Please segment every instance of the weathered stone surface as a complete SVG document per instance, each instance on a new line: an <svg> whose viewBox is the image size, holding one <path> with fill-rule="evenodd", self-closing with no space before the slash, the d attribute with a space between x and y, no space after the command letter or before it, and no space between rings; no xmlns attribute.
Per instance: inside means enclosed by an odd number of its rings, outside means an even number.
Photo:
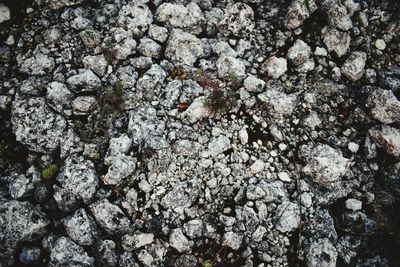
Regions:
<svg viewBox="0 0 400 267"><path fill-rule="evenodd" d="M17 140L33 151L46 154L53 154L59 147L60 141L65 132L67 126L64 118L50 110L43 98L36 97L38 98L22 99L14 100L12 107L12 117L13 129Z"/></svg>

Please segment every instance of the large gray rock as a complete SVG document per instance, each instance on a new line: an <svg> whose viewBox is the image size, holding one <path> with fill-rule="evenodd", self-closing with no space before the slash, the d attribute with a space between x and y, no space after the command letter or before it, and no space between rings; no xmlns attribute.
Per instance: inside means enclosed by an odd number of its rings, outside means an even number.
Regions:
<svg viewBox="0 0 400 267"><path fill-rule="evenodd" d="M86 266L84 267L94 266L94 257L89 257L82 247L73 242L71 239L64 237L60 237L55 243L54 247L51 252L49 266L54 267L64 266L79 267Z"/></svg>
<svg viewBox="0 0 400 267"><path fill-rule="evenodd" d="M173 186L172 190L167 193L161 200L161 204L164 208L169 209L174 209L178 207L187 207L191 206L198 196L199 192L199 186L196 180L190 180L192 181L182 182L177 184Z"/></svg>
<svg viewBox="0 0 400 267"><path fill-rule="evenodd" d="M243 37L247 36L252 32L255 27L254 16L254 12L251 7L246 4L238 2L228 7L225 14L223 18L219 24L221 31L226 35L233 35L237 37Z"/></svg>
<svg viewBox="0 0 400 267"><path fill-rule="evenodd" d="M366 106L370 108L370 112L373 118L385 124L390 124L396 122L400 122L400 101L396 97L393 92L389 90L384 90L380 88L374 90L368 98Z"/></svg>
<svg viewBox="0 0 400 267"><path fill-rule="evenodd" d="M326 27L322 29L322 31L321 35L326 46L329 52L333 51L338 55L336 56L340 57L344 56L348 52L350 44L350 34L347 32L343 32L331 27Z"/></svg>
<svg viewBox="0 0 400 267"><path fill-rule="evenodd" d="M181 253L184 252L190 252L193 245L193 242L188 240L186 236L185 236L180 228L179 228L172 230L170 234L169 241L170 245L174 248L179 252Z"/></svg>
<svg viewBox="0 0 400 267"><path fill-rule="evenodd" d="M327 12L327 17L329 26L338 28L340 30L346 31L350 30L353 26L352 21L346 7L344 5L340 4L335 4L331 6Z"/></svg>
<svg viewBox="0 0 400 267"><path fill-rule="evenodd" d="M348 58L345 62L341 68L342 73L350 80L352 81L356 81L362 78L365 72L365 68L367 57L366 53L364 52L353 52Z"/></svg>
<svg viewBox="0 0 400 267"><path fill-rule="evenodd" d="M169 59L175 64L181 64L192 65L196 62L199 57L203 56L204 52L203 51L203 47L200 40L195 36L189 33L183 31L179 29L174 29L171 34L168 40L167 45L165 52L165 56Z"/></svg>
<svg viewBox="0 0 400 267"><path fill-rule="evenodd" d="M246 68L244 62L240 59L230 56L222 56L217 60L216 64L218 75L220 78L225 79L229 79L232 77L237 77L240 81L244 79L246 76Z"/></svg>
<svg viewBox="0 0 400 267"><path fill-rule="evenodd" d="M300 157L304 157L307 165L303 168L303 172L307 175L317 184L323 187L328 189L332 189L336 187L341 181L341 177L344 176L349 169L350 160L342 156L342 153L327 145L323 144L319 144L309 150L311 147L302 147L299 153L301 154Z"/></svg>
<svg viewBox="0 0 400 267"><path fill-rule="evenodd" d="M70 115L71 113L71 102L74 96L74 94L69 90L65 84L58 82L50 82L47 86L47 92L46 97L49 105L55 110L60 113L65 113L63 114Z"/></svg>
<svg viewBox="0 0 400 267"><path fill-rule="evenodd" d="M67 79L67 83L73 91L78 92L83 92L94 91L100 89L102 84L101 85L101 81L91 70L81 69L83 70L79 70L79 73L70 77Z"/></svg>
<svg viewBox="0 0 400 267"><path fill-rule="evenodd" d="M269 112L270 115L276 118L281 118L290 115L293 111L297 103L297 94L287 94L274 89L269 89L262 93L257 96L260 101L264 103Z"/></svg>
<svg viewBox="0 0 400 267"><path fill-rule="evenodd" d="M63 218L63 223L68 235L70 236L70 238L80 245L84 246L88 246L93 244L98 234L97 230L97 226L93 218L88 214L86 212L82 207L81 209L77 210L74 214L64 219Z"/></svg>
<svg viewBox="0 0 400 267"><path fill-rule="evenodd" d="M202 32L202 27L205 20L202 12L200 8L197 4L192 2L185 6L180 4L164 3L159 6L156 13L157 20L166 23L167 27L172 28L179 28L187 32L194 34L198 34Z"/></svg>
<svg viewBox="0 0 400 267"><path fill-rule="evenodd" d="M61 168L59 173L56 178L61 187L55 186L54 191L55 191L54 196L59 208L64 211L71 211L82 201L83 203L88 204L92 201L98 187L98 177L92 162L81 157L72 155L65 160L64 164Z"/></svg>
<svg viewBox="0 0 400 267"><path fill-rule="evenodd" d="M400 158L400 130L396 128L384 125L381 129L377 128L370 129L369 132L368 132L375 144L379 147L383 149L389 154L394 156L398 158Z"/></svg>
<svg viewBox="0 0 400 267"><path fill-rule="evenodd" d="M60 145L60 141L65 133L67 125L65 119L60 115L55 113L47 106L46 101L42 98L37 97L24 100L22 99L18 99L13 102L12 109L12 114L11 118L16 139L23 144L30 150L41 153L48 154L54 153Z"/></svg>
<svg viewBox="0 0 400 267"><path fill-rule="evenodd" d="M91 212L95 218L96 221L107 233L112 235L126 232L130 226L130 221L118 206L110 203L107 199L103 199L103 200L96 202L89 206Z"/></svg>
<svg viewBox="0 0 400 267"><path fill-rule="evenodd" d="M156 149L160 149L168 147L168 144L163 136L165 128L165 122L161 120L157 117L156 110L152 107L142 107L132 111L129 115L128 133L132 140L134 144L143 145Z"/></svg>
<svg viewBox="0 0 400 267"><path fill-rule="evenodd" d="M33 75L43 75L50 74L53 70L55 66L55 62L53 58L48 55L50 53L49 50L39 46L33 51L33 55L30 57L25 59L20 66L20 71L26 74Z"/></svg>
<svg viewBox="0 0 400 267"><path fill-rule="evenodd" d="M141 3L141 1L133 1L122 7L119 13L118 20L118 24L123 27L127 30L131 32L136 37L140 37L147 31L150 24L152 23L153 19L152 13L146 4Z"/></svg>
<svg viewBox="0 0 400 267"><path fill-rule="evenodd" d="M27 241L37 241L45 235L47 231L47 227L50 223L45 214L41 211L39 207L35 207L30 203L13 200L8 202L4 202L0 204L0 247L1 251L0 256L0 262L9 266L13 265L15 250L18 244Z"/></svg>
<svg viewBox="0 0 400 267"><path fill-rule="evenodd" d="M273 56L269 58L268 58L266 62L263 65L265 68L269 76L275 79L277 79L283 75L287 70L287 60L284 58L280 58Z"/></svg>
<svg viewBox="0 0 400 267"><path fill-rule="evenodd" d="M276 212L278 220L277 219L276 225L276 229L277 229L282 232L291 232L298 228L300 224L300 205L296 203L290 202L285 202L278 206L278 207Z"/></svg>
<svg viewBox="0 0 400 267"><path fill-rule="evenodd" d="M10 20L10 12L9 8L5 5L1 3L0 4L0 23L2 23L6 21Z"/></svg>
<svg viewBox="0 0 400 267"><path fill-rule="evenodd" d="M307 44L303 41L299 39L294 43L294 44L288 51L287 57L289 61L293 63L294 65L298 66L307 62L311 54L311 49L308 44Z"/></svg>
<svg viewBox="0 0 400 267"><path fill-rule="evenodd" d="M322 238L311 242L305 249L305 254L307 266L312 267L335 267L336 265L337 257L338 253L337 253L336 249L332 243L328 238Z"/></svg>
<svg viewBox="0 0 400 267"><path fill-rule="evenodd" d="M313 1L309 1L305 2L304 0L293 0L290 6L289 7L283 22L285 27L290 30L296 29L297 28L302 25L305 20L310 17L311 13L315 11L316 9L316 5L311 3L313 3ZM304 3L309 3L308 5Z"/></svg>

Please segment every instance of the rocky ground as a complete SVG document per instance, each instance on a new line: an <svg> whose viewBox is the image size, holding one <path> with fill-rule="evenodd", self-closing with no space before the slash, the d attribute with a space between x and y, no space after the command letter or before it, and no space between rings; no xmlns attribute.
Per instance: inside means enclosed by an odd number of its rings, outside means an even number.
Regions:
<svg viewBox="0 0 400 267"><path fill-rule="evenodd" d="M388 0L170 0L35 0L31 1L2 1L0 8L0 266L247 266L400 266L400 226L400 2Z"/></svg>

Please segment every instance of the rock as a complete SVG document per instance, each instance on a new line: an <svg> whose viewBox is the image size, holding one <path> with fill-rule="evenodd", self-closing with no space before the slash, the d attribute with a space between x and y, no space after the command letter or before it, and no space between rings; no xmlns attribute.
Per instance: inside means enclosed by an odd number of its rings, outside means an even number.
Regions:
<svg viewBox="0 0 400 267"><path fill-rule="evenodd" d="M59 147L60 141L65 132L67 126L64 118L50 110L43 98L37 97L36 97L25 100L19 99L14 101L12 107L12 115L11 119L13 126L13 130L17 140L23 144L29 149L36 152L47 154L53 154Z"/></svg>
<svg viewBox="0 0 400 267"><path fill-rule="evenodd" d="M112 163L103 179L103 182L108 185L117 185L119 184L136 170L136 167L137 159L133 157L124 155L119 155L115 157L114 157L112 161Z"/></svg>
<svg viewBox="0 0 400 267"><path fill-rule="evenodd" d="M60 266L94 266L94 258L88 256L82 247L76 244L70 239L65 237L60 237L56 242L51 252L49 266L53 267Z"/></svg>
<svg viewBox="0 0 400 267"><path fill-rule="evenodd" d="M190 105L187 110L186 110L182 113L182 117L187 121L192 124L203 119L208 117L209 116L209 112L206 106L205 105L206 97L202 96L197 98L196 98Z"/></svg>
<svg viewBox="0 0 400 267"><path fill-rule="evenodd" d="M50 82L47 86L47 92L46 96L48 104L55 110L60 113L63 113L67 115L70 115L71 111L71 101L73 100L74 94L69 90L65 84L57 82Z"/></svg>
<svg viewBox="0 0 400 267"><path fill-rule="evenodd" d="M244 81L244 86L247 91L252 92L262 92L265 86L265 82L262 80L252 75L249 75Z"/></svg>
<svg viewBox="0 0 400 267"><path fill-rule="evenodd" d="M67 83L74 92L86 92L95 91L101 88L102 84L101 85L101 80L90 70L86 70L84 69L79 71L79 74L74 75L67 79Z"/></svg>
<svg viewBox="0 0 400 267"><path fill-rule="evenodd" d="M285 27L290 30L293 30L297 28L302 25L305 20L310 17L311 13L315 11L316 7L315 3L312 5L309 4L314 2L309 0L308 5L304 4L304 0L293 0L287 12L283 22Z"/></svg>
<svg viewBox="0 0 400 267"><path fill-rule="evenodd" d="M400 101L396 97L393 92L389 90L385 90L378 88L371 93L367 100L366 107L370 108L370 112L373 118L385 124L390 124L396 122L400 122Z"/></svg>
<svg viewBox="0 0 400 267"><path fill-rule="evenodd" d="M167 76L167 74L162 68L162 67L156 64L153 64L150 69L146 71L144 75L137 81L136 88L144 98L148 99L152 99L154 95L158 97L159 91L163 85L164 80Z"/></svg>
<svg viewBox="0 0 400 267"><path fill-rule="evenodd" d="M116 266L123 267L139 267L140 265L136 262L135 257L135 255L131 252L124 252L119 256L118 265Z"/></svg>
<svg viewBox="0 0 400 267"><path fill-rule="evenodd" d="M125 29L131 32L136 37L140 37L148 30L149 26L153 21L153 17L151 12L147 5L139 1L134 1L136 2L131 2L123 6L120 11L118 17L118 25L125 27Z"/></svg>
<svg viewBox="0 0 400 267"><path fill-rule="evenodd" d="M306 126L313 130L322 123L321 119L319 118L318 113L317 113L313 111L302 121L302 125Z"/></svg>
<svg viewBox="0 0 400 267"><path fill-rule="evenodd" d="M326 46L329 52L335 51L334 52L338 55L336 56L341 57L347 54L350 44L350 37L349 33L340 31L333 28L328 27L324 27L322 31L321 35Z"/></svg>
<svg viewBox="0 0 400 267"><path fill-rule="evenodd" d="M192 2L186 6L179 4L164 3L159 6L156 12L156 16L158 21L165 22L168 28L179 28L184 31L189 32L196 35L201 33L203 24L205 20L202 12L200 8L197 4Z"/></svg>
<svg viewBox="0 0 400 267"><path fill-rule="evenodd" d="M226 232L224 235L224 244L233 249L234 250L238 250L240 247L242 243L243 237L243 235L230 231L231 232Z"/></svg>
<svg viewBox="0 0 400 267"><path fill-rule="evenodd" d="M118 28L114 31L113 31L111 36L104 39L103 43L104 55L107 61L113 63L117 60L125 60L129 56L135 53L137 44L135 40L133 39L130 31Z"/></svg>
<svg viewBox="0 0 400 267"><path fill-rule="evenodd" d="M180 228L178 228L172 230L169 237L169 244L179 252L181 253L186 252L190 252L193 245L193 242L188 240L186 236L185 236Z"/></svg>
<svg viewBox="0 0 400 267"><path fill-rule="evenodd" d="M248 137L249 139L248 133L246 129L246 128L243 127L238 133L238 135L240 142L244 145L248 143Z"/></svg>
<svg viewBox="0 0 400 267"><path fill-rule="evenodd" d="M74 115L89 115L91 111L95 108L96 100L96 98L91 96L79 96L72 101L72 107Z"/></svg>
<svg viewBox="0 0 400 267"><path fill-rule="evenodd" d="M381 76L380 83L383 88L389 89L397 93L400 89L400 67L394 66L396 65L392 65L386 70L381 72L380 75Z"/></svg>
<svg viewBox="0 0 400 267"><path fill-rule="evenodd" d="M203 47L200 40L195 36L189 33L183 31L179 29L173 29L167 42L167 46L165 52L165 56L169 59L175 64L181 64L192 65L196 62L198 58L203 56Z"/></svg>
<svg viewBox="0 0 400 267"><path fill-rule="evenodd" d="M362 52L353 52L345 62L341 68L342 73L349 79L352 81L356 81L362 78L365 72L365 68L367 57L366 53Z"/></svg>
<svg viewBox="0 0 400 267"><path fill-rule="evenodd" d="M122 247L127 251L132 251L150 244L153 243L154 239L154 235L150 233L137 233L133 234L128 234L123 236L122 239Z"/></svg>
<svg viewBox="0 0 400 267"><path fill-rule="evenodd" d="M85 246L89 246L93 244L98 234L97 231L97 226L95 222L91 216L87 214L85 210L82 208L74 212L74 214L62 220L67 233L71 239L80 245Z"/></svg>
<svg viewBox="0 0 400 267"><path fill-rule="evenodd" d="M68 6L78 5L85 1L83 0L52 0L53 1L49 2L50 4L50 8L53 9L60 9L64 7L70 7Z"/></svg>
<svg viewBox="0 0 400 267"><path fill-rule="evenodd" d="M184 139L186 140L179 140L174 143L173 148L174 152L179 155L190 156L194 155L198 153L202 145L197 142L188 140Z"/></svg>
<svg viewBox="0 0 400 267"><path fill-rule="evenodd" d="M18 244L25 242L39 241L47 232L47 228L50 223L45 214L41 211L39 206L35 208L30 202L23 202L12 200L12 201L0 203L0 232L2 252L0 255L0 261L4 264L11 266L14 262L14 256L17 252L16 249Z"/></svg>
<svg viewBox="0 0 400 267"><path fill-rule="evenodd" d="M291 180L288 173L286 172L279 172L278 175L278 177L281 181L286 182L291 182Z"/></svg>
<svg viewBox="0 0 400 267"><path fill-rule="evenodd" d="M12 177L9 183L9 190L10 196L14 199L18 199L25 196L29 193L30 193L34 190L34 186L32 182L26 176L22 174L23 175L16 175Z"/></svg>
<svg viewBox="0 0 400 267"><path fill-rule="evenodd" d="M104 159L104 163L107 165L111 165L113 162L114 158L118 156L123 154L127 155L130 150L132 146L132 140L126 135L128 134L122 134L118 137L115 137L110 139L108 148L107 153Z"/></svg>
<svg viewBox="0 0 400 267"><path fill-rule="evenodd" d="M265 168L265 164L264 162L260 160L256 160L250 167L250 169L253 175L258 174L256 173L261 173L264 169Z"/></svg>
<svg viewBox="0 0 400 267"><path fill-rule="evenodd" d="M362 209L362 202L356 199L347 199L345 203L345 205L346 209L354 211L357 211Z"/></svg>
<svg viewBox="0 0 400 267"><path fill-rule="evenodd" d="M151 24L148 31L149 37L161 43L164 43L167 39L169 34L167 29L163 27L158 26L154 24Z"/></svg>
<svg viewBox="0 0 400 267"><path fill-rule="evenodd" d="M272 55L264 64L265 68L269 76L275 79L277 79L287 72L287 62L285 58L280 58L273 56Z"/></svg>
<svg viewBox="0 0 400 267"><path fill-rule="evenodd" d="M255 27L254 18L254 12L251 7L244 3L238 2L228 7L226 11L224 16L219 24L220 29L223 34L227 35L231 34L237 37L243 37L247 36L252 32Z"/></svg>
<svg viewBox="0 0 400 267"><path fill-rule="evenodd" d="M92 162L76 155L72 155L65 160L64 164L61 168L59 173L56 178L59 183L60 187L56 186L54 189L54 197L60 209L64 211L71 211L82 201L83 203L88 204L92 201L98 187L98 177Z"/></svg>
<svg viewBox="0 0 400 267"><path fill-rule="evenodd" d="M281 181L268 181L262 180L256 185L248 185L246 192L246 198L249 200L262 200L268 203L273 202L277 203L281 203L288 200L287 192L284 185Z"/></svg>
<svg viewBox="0 0 400 267"><path fill-rule="evenodd" d="M104 56L105 55L100 55L90 56L91 55L84 57L82 61L86 69L89 69L99 76L101 77L105 75L107 68L108 64Z"/></svg>
<svg viewBox="0 0 400 267"><path fill-rule="evenodd" d="M53 58L47 55L49 52L48 50L40 47L38 47L38 48L34 50L32 57L25 59L22 63L20 67L20 71L26 74L33 75L43 75L50 74L53 70L55 66L55 62Z"/></svg>
<svg viewBox="0 0 400 267"><path fill-rule="evenodd" d="M288 51L287 57L290 62L297 66L304 64L309 58L311 54L311 48L303 41L299 39L294 43L294 44Z"/></svg>
<svg viewBox="0 0 400 267"><path fill-rule="evenodd" d="M183 225L184 231L185 234L191 239L193 239L201 237L203 233L203 221L198 219L194 219L189 221Z"/></svg>
<svg viewBox="0 0 400 267"><path fill-rule="evenodd" d="M113 240L103 240L99 246L98 251L98 257L96 258L102 266L108 266L113 267L117 266L118 261L118 257L116 253L117 246Z"/></svg>
<svg viewBox="0 0 400 267"><path fill-rule="evenodd" d="M89 206L89 208L94 217L96 221L108 234L112 235L126 232L130 226L130 221L117 205L111 204L107 199L103 199L94 203Z"/></svg>
<svg viewBox="0 0 400 267"><path fill-rule="evenodd" d="M335 267L336 265L337 257L338 253L337 253L336 249L328 238L322 238L311 242L305 249L305 255L307 266L314 267Z"/></svg>
<svg viewBox="0 0 400 267"><path fill-rule="evenodd" d="M161 200L161 204L164 208L169 209L174 209L178 207L187 207L191 206L193 202L197 199L199 192L199 187L198 183L194 180L189 180L191 181L177 183Z"/></svg>
<svg viewBox="0 0 400 267"><path fill-rule="evenodd" d="M45 90L46 88L46 84L50 81L48 80L50 79L42 77L32 76L22 82L19 88L18 92L22 95L29 97L36 96L41 96Z"/></svg>
<svg viewBox="0 0 400 267"><path fill-rule="evenodd" d="M382 51L385 50L386 46L386 44L384 40L382 39L377 39L374 44L375 44L375 46L377 49Z"/></svg>
<svg viewBox="0 0 400 267"><path fill-rule="evenodd" d="M343 157L341 153L337 151L333 148L327 145L323 144L319 144L312 148L310 152L304 152L304 147L299 151L299 156L305 158L307 165L303 168L303 172L307 175L317 184L327 189L331 189L338 185L341 181L341 177L345 175L348 172L350 160Z"/></svg>
<svg viewBox="0 0 400 267"><path fill-rule="evenodd" d="M2 23L6 21L10 20L11 16L10 17L10 12L9 8L5 5L1 3L0 6L0 23Z"/></svg>
<svg viewBox="0 0 400 267"><path fill-rule="evenodd" d="M335 27L340 30L346 31L350 30L353 26L352 21L347 11L346 7L340 4L335 4L331 6L327 12L327 17L329 26L331 27Z"/></svg>
<svg viewBox="0 0 400 267"><path fill-rule="evenodd" d="M300 208L299 204L291 202L284 202L280 205L279 205L276 212L278 219L276 223L276 229L284 233L287 232L292 232L299 227L300 223Z"/></svg>
<svg viewBox="0 0 400 267"><path fill-rule="evenodd" d="M41 249L38 247L30 247L24 246L19 256L19 260L24 264L29 265L29 264L34 265L32 264L37 264L40 258L41 253Z"/></svg>
<svg viewBox="0 0 400 267"><path fill-rule="evenodd" d="M165 122L161 120L157 117L156 110L152 107L142 107L137 109L130 112L129 117L128 129L128 133L132 140L133 144L144 145L154 149L160 149L168 147L168 144L164 138Z"/></svg>
<svg viewBox="0 0 400 267"><path fill-rule="evenodd" d="M140 53L145 56L150 57L156 58L160 58L160 57L162 53L162 47L158 43L153 40L149 38L143 37L140 41L140 42L137 48Z"/></svg>
<svg viewBox="0 0 400 267"><path fill-rule="evenodd" d="M227 150L230 149L231 145L230 139L227 137L223 135L218 136L218 137L211 140L208 145L208 150L211 156L214 157L221 153L222 153Z"/></svg>
<svg viewBox="0 0 400 267"><path fill-rule="evenodd" d="M377 128L370 129L368 132L375 144L379 147L383 149L389 154L394 156L398 158L400 157L400 130L393 127L388 126L384 125L381 129Z"/></svg>
<svg viewBox="0 0 400 267"><path fill-rule="evenodd" d="M350 142L348 145L348 149L353 153L355 154L355 152L356 154L359 148L359 145L353 142Z"/></svg>
<svg viewBox="0 0 400 267"><path fill-rule="evenodd" d="M236 76L239 81L242 81L246 76L246 68L242 60L229 56L223 56L218 59L218 60L216 64L218 73L218 76L223 79L231 77L232 75Z"/></svg>
<svg viewBox="0 0 400 267"><path fill-rule="evenodd" d="M193 255L184 255L186 254L182 255L176 260L175 265L177 267L185 267L196 266L198 263L198 259Z"/></svg>
<svg viewBox="0 0 400 267"><path fill-rule="evenodd" d="M291 114L297 104L297 94L291 94L289 95L274 89L268 89L263 93L258 95L257 98L266 105L270 115L276 118L280 118Z"/></svg>

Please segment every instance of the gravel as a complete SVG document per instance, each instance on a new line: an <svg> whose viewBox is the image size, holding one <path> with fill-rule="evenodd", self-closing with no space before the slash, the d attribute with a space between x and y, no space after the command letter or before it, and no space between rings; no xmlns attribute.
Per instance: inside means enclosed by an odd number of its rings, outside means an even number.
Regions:
<svg viewBox="0 0 400 267"><path fill-rule="evenodd" d="M38 0L34 1L5 1L0 7L0 150L0 266L272 266L397 266L400 261L396 236L399 228L400 168L400 70L398 1L310 0L273 1L251 0L235 1L217 0L175 1L145 0L128 1Z"/></svg>

